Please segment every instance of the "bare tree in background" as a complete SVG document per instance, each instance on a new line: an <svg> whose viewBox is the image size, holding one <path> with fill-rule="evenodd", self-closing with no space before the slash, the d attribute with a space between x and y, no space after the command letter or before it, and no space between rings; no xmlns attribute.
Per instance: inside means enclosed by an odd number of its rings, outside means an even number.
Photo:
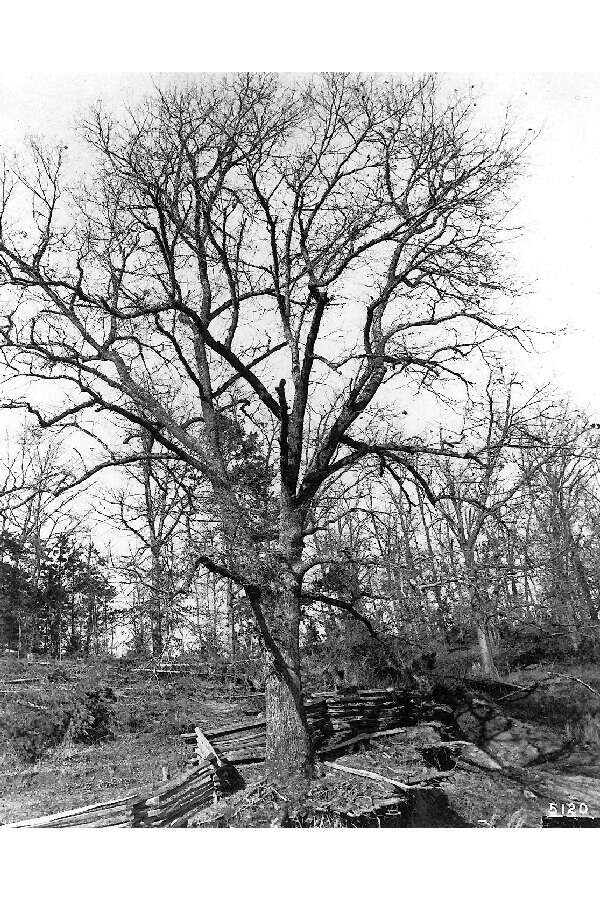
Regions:
<svg viewBox="0 0 600 900"><path fill-rule="evenodd" d="M7 436L0 464L0 538L17 564L21 575L26 580L27 588L22 598L23 602L8 610L18 621L18 652L49 644L41 635L44 601L40 593L45 576L49 574L49 559L54 556L58 561L57 571L64 570L63 564L73 548L67 551L75 537L86 530L87 517L81 504L83 488L79 491L79 509L75 508L75 493L65 495L59 491L69 471L69 457L59 436L45 433L38 425L25 422L12 440ZM56 656L61 654L61 604L51 613L45 610L51 621L45 624L52 632L52 651ZM2 597L5 605L12 606L7 597ZM71 591L71 611L75 602ZM71 638L75 635L72 627Z"/></svg>
<svg viewBox="0 0 600 900"><path fill-rule="evenodd" d="M245 75L156 91L144 104L116 119L98 109L80 127L95 164L83 186L69 188L63 176L67 151L32 148L31 163L4 175L0 239L1 333L5 364L28 383L53 387L51 404L36 391L19 398L12 383L8 406L26 405L44 427L78 427L91 434L100 419L126 420L146 430L166 457L185 462L210 483L221 532L220 542L198 548L198 562L246 591L267 653L267 757L277 773L310 771L312 754L302 699L299 630L305 578L322 561L309 540L316 506L331 479L368 459L382 472L403 469L430 448L380 415L393 404L396 382L413 393L463 379L471 352L484 349L495 335L511 333L502 302L512 291L502 266L503 225L522 152L504 127L494 136L473 125L470 97L447 96L433 78L386 80L334 74L284 83L269 75ZM266 459L274 447L278 466L260 495L241 481L223 449L224 415L242 415ZM179 388L177 412L163 402L165 384ZM107 465L136 458L124 447Z"/></svg>
<svg viewBox="0 0 600 900"><path fill-rule="evenodd" d="M594 512L597 507L598 473L598 443L596 427L582 414L570 409L565 403L557 405L553 416L541 420L538 426L540 445L532 448L525 454L522 465L530 466L535 459L535 477L531 479L529 500L536 525L531 551L536 554L548 606L554 621L568 630L574 650L579 645L577 626L587 627L588 637L597 642L598 600L593 574L597 566L593 545L598 537ZM588 546L592 552L590 561L586 560Z"/></svg>
<svg viewBox="0 0 600 900"><path fill-rule="evenodd" d="M515 384L513 379L506 383L491 373L482 402L473 405L465 418L465 427L476 450L472 458L461 461L439 457L433 464L429 476L416 482L427 494L457 543L462 559L465 589L470 609L470 618L475 624L483 674L489 677L498 677L489 626L497 618L498 580L492 571L494 567L482 551L482 545L490 543L490 524L504 532L503 544L510 551L512 537L511 524L515 518L510 508L524 499L542 463L529 451L543 442L534 431L542 413L543 402L540 394L519 402L515 397ZM546 449L546 458L554 451Z"/></svg>
<svg viewBox="0 0 600 900"><path fill-rule="evenodd" d="M168 560L179 537L180 552L182 532L185 540L185 525L194 507L197 481L189 467L179 461L162 461L156 458L155 437L143 428L137 435L132 434L129 443L139 443L140 462L127 466L127 484L118 490L107 505L108 518L132 537L136 544L128 569L133 573L142 593L147 595L148 600L144 607L149 620L153 656L161 656L165 647L165 626L173 612L172 608L177 590ZM142 615L142 607L138 603L136 612Z"/></svg>

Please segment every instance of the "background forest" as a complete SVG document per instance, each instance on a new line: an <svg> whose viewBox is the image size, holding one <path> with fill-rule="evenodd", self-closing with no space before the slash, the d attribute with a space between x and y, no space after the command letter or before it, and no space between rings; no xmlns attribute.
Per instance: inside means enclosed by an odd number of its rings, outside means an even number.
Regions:
<svg viewBox="0 0 600 900"><path fill-rule="evenodd" d="M367 684L392 675L394 666L440 667L495 676L538 662L597 661L598 645L600 518L598 426L565 404L536 397L525 403L516 400L517 386L489 382L484 401L471 405L463 427L484 450L476 459L458 461L436 456L416 478L386 479L366 470L351 484L331 492L325 525L316 539L320 553L337 559L322 564L310 582L314 601L304 611L302 633L306 676L312 686L330 687L344 679ZM189 472L147 463L129 469L125 481L109 496L83 491L75 499L55 499L53 491L68 470L68 453L39 429L28 426L3 462L0 637L4 651L60 657L105 654L170 658L190 653L212 666L233 666L253 674L261 669L260 640L249 609L235 583L203 571L195 564L195 541L214 530L208 503ZM259 454L256 441L232 424L241 473L256 493L265 492L271 462ZM325 592L334 602L320 610L318 592Z"/></svg>

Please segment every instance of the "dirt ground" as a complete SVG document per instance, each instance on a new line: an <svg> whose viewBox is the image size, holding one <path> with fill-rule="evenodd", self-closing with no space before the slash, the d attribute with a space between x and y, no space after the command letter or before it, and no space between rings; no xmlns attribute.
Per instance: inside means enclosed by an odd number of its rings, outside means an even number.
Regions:
<svg viewBox="0 0 600 900"><path fill-rule="evenodd" d="M461 763L443 772L423 754L440 740L436 729L426 725L405 728L402 733L373 741L367 749L336 758L336 764L354 769L378 773L387 778L415 787L408 791L397 789L392 784L375 781L331 768L322 762L317 766L318 778L308 783L283 782L275 784L263 780L256 766L250 775L244 770L248 785L240 793L225 799L217 806L200 812L191 823L195 827L271 827L277 824L289 827L459 827L541 827L543 818L548 812L548 801L536 796L521 785L495 772L485 772Z"/></svg>

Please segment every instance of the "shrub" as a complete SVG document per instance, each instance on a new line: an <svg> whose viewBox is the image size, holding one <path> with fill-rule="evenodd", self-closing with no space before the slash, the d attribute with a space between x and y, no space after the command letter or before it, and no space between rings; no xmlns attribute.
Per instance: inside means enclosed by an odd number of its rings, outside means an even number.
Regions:
<svg viewBox="0 0 600 900"><path fill-rule="evenodd" d="M32 764L40 760L48 749L58 746L66 737L75 743L94 744L113 737L113 703L115 696L111 689L95 685L89 685L70 697L55 697L45 701L43 708L28 707L22 702L8 704L0 719L0 741L3 737L23 761Z"/></svg>
<svg viewBox="0 0 600 900"><path fill-rule="evenodd" d="M59 744L64 738L68 728L70 719L70 711L67 704L62 701L54 701L43 710L27 709L13 705L4 715L2 725L8 740L19 757L29 763L35 763L41 758L46 750Z"/></svg>
<svg viewBox="0 0 600 900"><path fill-rule="evenodd" d="M97 686L88 688L75 697L66 734L74 743L89 744L95 744L114 737L113 724L114 715L113 706L115 699L115 695L111 688Z"/></svg>

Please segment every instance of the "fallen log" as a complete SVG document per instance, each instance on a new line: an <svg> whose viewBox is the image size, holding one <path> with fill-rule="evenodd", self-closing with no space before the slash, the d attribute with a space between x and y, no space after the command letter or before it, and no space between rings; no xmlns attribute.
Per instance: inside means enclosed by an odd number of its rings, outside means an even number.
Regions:
<svg viewBox="0 0 600 900"><path fill-rule="evenodd" d="M4 685L25 684L39 683L41 679L32 677L27 677L23 678L3 678L0 684Z"/></svg>
<svg viewBox="0 0 600 900"><path fill-rule="evenodd" d="M577 676L567 673L554 673L542 679L538 680L527 686L520 686L512 685L512 687L517 689L512 691L497 698L499 702L511 702L516 699L521 699L528 696L539 688L544 687L561 680L569 680L578 683L595 696L600 697L600 692L587 682Z"/></svg>
<svg viewBox="0 0 600 900"><path fill-rule="evenodd" d="M12 702L18 705L23 705L41 711L50 711L48 706L37 704L23 698L20 694L18 690L4 690L0 689L0 694L5 695L12 695Z"/></svg>

